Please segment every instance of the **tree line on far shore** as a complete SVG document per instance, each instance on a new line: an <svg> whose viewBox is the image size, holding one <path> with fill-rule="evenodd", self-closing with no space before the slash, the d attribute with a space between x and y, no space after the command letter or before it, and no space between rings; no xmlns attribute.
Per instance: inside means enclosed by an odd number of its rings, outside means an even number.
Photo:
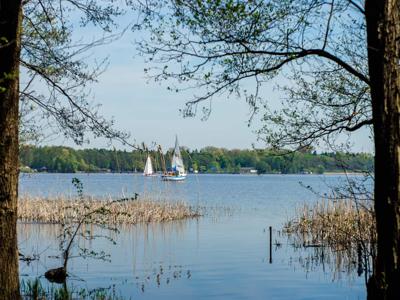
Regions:
<svg viewBox="0 0 400 300"><path fill-rule="evenodd" d="M373 168L373 155L368 153L345 153L341 152L331 153L318 153L312 150L299 151L286 154L283 150L241 150L235 149L231 150L213 147L207 147L200 150L192 150L185 148L182 153L185 166L190 171L196 170L200 173L239 173L248 171L253 168L258 174L271 173L289 174L294 173L306 173L343 172L344 170L352 172L371 172ZM20 148L20 169L24 172L36 171L41 172L59 172L63 173L86 172L142 172L146 161L147 152L100 149L85 149L77 150L72 148L60 146L50 146L38 147L27 145ZM149 151L154 167L158 171L163 170L163 160L159 152ZM166 168L170 167L171 149L164 153Z"/></svg>

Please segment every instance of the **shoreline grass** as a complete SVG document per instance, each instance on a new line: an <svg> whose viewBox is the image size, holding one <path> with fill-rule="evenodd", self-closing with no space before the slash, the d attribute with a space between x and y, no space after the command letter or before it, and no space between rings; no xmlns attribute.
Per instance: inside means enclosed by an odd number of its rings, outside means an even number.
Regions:
<svg viewBox="0 0 400 300"><path fill-rule="evenodd" d="M200 215L196 209L181 201L164 201L147 199L126 199L119 201L111 199L99 199L92 197L76 198L72 198L64 196L58 196L51 198L46 198L27 196L23 196L19 198L18 209L18 220L21 222L34 222L39 223L62 224L74 222L82 211L92 211L102 209L103 207L107 210L103 222L109 224L131 224L157 222L164 222L199 217Z"/></svg>
<svg viewBox="0 0 400 300"><path fill-rule="evenodd" d="M311 248L315 250L315 255L322 263L326 259L327 253L331 253L335 270L334 274L339 274L345 269L348 273L356 271L359 277L364 273L365 284L373 270L376 254L376 234L374 212L371 201L362 201L351 199L324 199L314 204L305 204L297 210L295 217L285 223L283 231L288 237L290 242L294 247Z"/></svg>
<svg viewBox="0 0 400 300"><path fill-rule="evenodd" d="M344 248L355 243L364 243L373 244L375 240L375 221L373 208L368 206L363 206L350 199L341 199L339 200L325 199L312 204L305 204L296 210L296 216L285 223L283 231L288 234L294 234L299 236L304 245L312 244L313 245L328 245L337 248Z"/></svg>

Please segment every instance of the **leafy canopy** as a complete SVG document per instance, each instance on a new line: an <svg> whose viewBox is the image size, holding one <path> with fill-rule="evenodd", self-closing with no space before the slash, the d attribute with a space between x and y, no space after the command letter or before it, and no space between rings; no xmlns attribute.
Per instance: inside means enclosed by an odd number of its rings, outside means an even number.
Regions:
<svg viewBox="0 0 400 300"><path fill-rule="evenodd" d="M362 127L371 125L371 113L364 14L362 1L340 0L216 0L184 0L148 0L135 6L143 13L139 24L135 29L147 30L149 37L139 42L139 49L148 59L150 67L145 70L156 80L167 80L170 84L169 89L178 91L190 88L195 89L193 98L188 100L183 111L184 116L194 116L200 106L206 118L210 112L210 107L201 103L222 95L234 95L246 99L252 109L253 115L262 109L264 125L258 132L260 139L273 146L299 148L323 141L330 143L343 132L352 132ZM272 78L282 82L279 86L284 93L281 110L271 109L268 103L268 95L262 94L261 86Z"/></svg>

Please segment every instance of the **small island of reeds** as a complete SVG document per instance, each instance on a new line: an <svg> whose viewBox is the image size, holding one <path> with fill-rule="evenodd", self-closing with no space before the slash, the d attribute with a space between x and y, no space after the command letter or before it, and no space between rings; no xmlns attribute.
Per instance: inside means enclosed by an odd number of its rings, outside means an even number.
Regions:
<svg viewBox="0 0 400 300"><path fill-rule="evenodd" d="M305 204L297 209L296 216L285 224L284 229L285 233L297 235L302 244L307 245L327 245L342 249L355 243L364 243L371 244L375 242L375 231L374 212L371 206L361 205L350 199L343 199L337 200L325 199L313 204Z"/></svg>
<svg viewBox="0 0 400 300"><path fill-rule="evenodd" d="M92 197L74 198L63 196L58 196L51 198L46 198L27 196L23 196L19 198L18 219L22 222L30 222L60 224L68 223L74 220L83 212L102 212L102 223L115 224L132 224L154 222L161 222L179 220L190 218L198 217L199 214L196 209L181 201L164 201L141 198L125 198L116 200L110 199L99 199ZM90 217L87 222L90 223Z"/></svg>
<svg viewBox="0 0 400 300"><path fill-rule="evenodd" d="M303 247L316 249L316 254L323 261L328 252L332 253L337 270L353 270L355 267L359 276L364 273L366 282L373 269L376 255L376 234L374 212L372 202L349 199L324 199L313 204L305 204L297 209L296 215L284 225L283 232L288 235L291 244L296 248Z"/></svg>

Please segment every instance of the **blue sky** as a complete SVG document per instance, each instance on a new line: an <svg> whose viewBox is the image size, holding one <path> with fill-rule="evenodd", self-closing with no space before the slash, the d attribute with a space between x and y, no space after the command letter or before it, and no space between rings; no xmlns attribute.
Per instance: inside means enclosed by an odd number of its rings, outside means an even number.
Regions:
<svg viewBox="0 0 400 300"><path fill-rule="evenodd" d="M243 99L220 97L214 98L212 105L212 112L208 120L202 122L201 113L195 118L183 118L178 111L184 107L185 101L191 99L193 91L178 93L168 91L165 83L155 83L145 77L144 69L148 67L145 63L145 58L139 55L135 46L135 39L140 39L138 35L128 30L121 38L109 44L91 50L91 58L98 59L109 57L109 65L107 69L100 77L97 83L91 86L91 96L93 101L102 105L100 110L104 116L115 119L116 128L130 132L133 139L138 143L143 142L148 145L155 141L165 149L173 146L175 134L179 136L180 144L192 149L210 146L245 149L251 148L254 143L256 147L263 147L263 144L257 143L257 137L254 131L260 127L261 123L256 118L252 125L248 128L249 108ZM352 140L354 151L370 152L374 149L368 137L369 133L365 131L355 135ZM280 94L273 89L274 82L269 85L263 87L263 95L267 97L274 107L279 101ZM95 38L98 31L92 28L81 29L77 26L76 38L90 39ZM102 139L94 139L83 147L110 147L107 141ZM61 144L75 147L72 142L58 138L51 141L51 144ZM123 148L120 144L114 143L115 148Z"/></svg>

